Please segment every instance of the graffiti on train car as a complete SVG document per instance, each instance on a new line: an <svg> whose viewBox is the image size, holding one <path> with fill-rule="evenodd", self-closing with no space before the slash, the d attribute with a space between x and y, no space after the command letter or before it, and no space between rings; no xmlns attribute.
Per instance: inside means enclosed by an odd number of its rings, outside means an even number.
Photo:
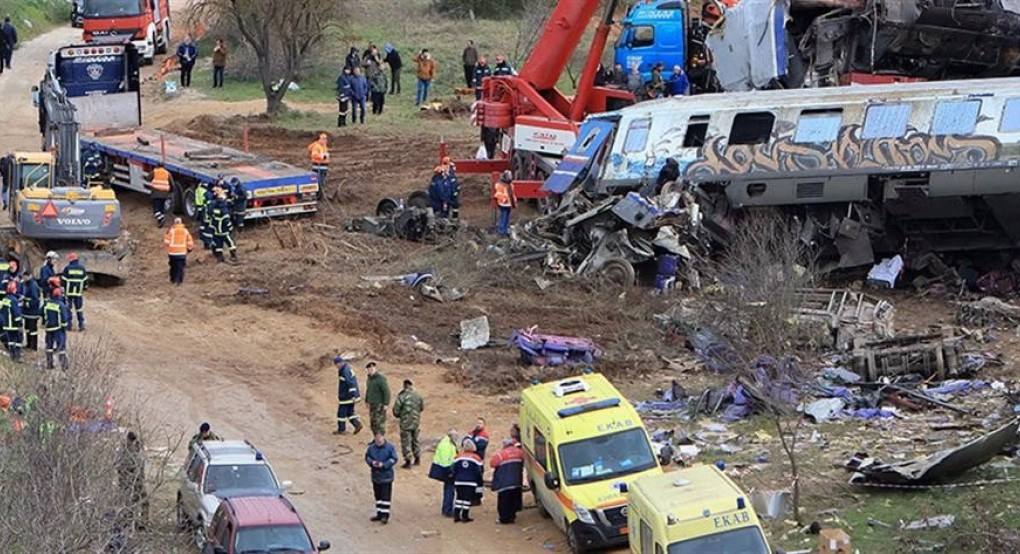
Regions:
<svg viewBox="0 0 1020 554"><path fill-rule="evenodd" d="M795 143L793 131L787 132L766 144L727 146L725 136L711 137L701 149L701 156L683 170L687 179L696 180L733 174L876 169L886 172L944 169L948 166L963 168L995 164L999 159L1001 144L996 138L989 136L932 135L909 128L906 134L900 137L867 139L861 138L861 125L853 124L842 127L835 141L828 143Z"/></svg>

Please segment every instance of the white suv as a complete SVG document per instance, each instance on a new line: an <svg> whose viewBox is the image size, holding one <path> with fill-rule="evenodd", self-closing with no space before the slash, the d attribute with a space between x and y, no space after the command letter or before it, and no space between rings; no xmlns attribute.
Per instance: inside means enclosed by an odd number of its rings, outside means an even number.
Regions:
<svg viewBox="0 0 1020 554"><path fill-rule="evenodd" d="M212 440L197 443L190 448L187 462L179 474L180 482L176 503L176 515L179 528L192 533L199 548L203 546L206 529L222 499L239 496L277 496L292 485L289 481L279 482L269 463L258 449L248 441L233 441Z"/></svg>

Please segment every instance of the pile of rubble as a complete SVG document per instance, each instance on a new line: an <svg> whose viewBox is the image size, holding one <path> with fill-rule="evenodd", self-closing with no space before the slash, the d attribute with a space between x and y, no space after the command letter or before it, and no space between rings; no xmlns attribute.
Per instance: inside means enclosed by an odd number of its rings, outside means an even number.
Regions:
<svg viewBox="0 0 1020 554"><path fill-rule="evenodd" d="M583 187L576 187L564 194L555 210L515 228L508 258L517 261L542 260L547 271L557 275L601 275L613 282L630 286L636 281L636 266L657 261L657 288L664 289L674 287L676 275L681 275L692 285L698 283L698 276L692 263L701 253L707 251L707 241L697 232L700 221L699 208L693 196L668 183L658 195L644 196L635 192L613 195L595 200L583 193Z"/></svg>

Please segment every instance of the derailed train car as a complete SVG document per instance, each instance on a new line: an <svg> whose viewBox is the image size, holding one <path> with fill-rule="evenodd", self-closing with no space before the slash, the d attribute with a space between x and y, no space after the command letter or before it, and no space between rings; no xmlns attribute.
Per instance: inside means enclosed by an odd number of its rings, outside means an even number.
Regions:
<svg viewBox="0 0 1020 554"><path fill-rule="evenodd" d="M648 189L669 157L679 162L681 179L695 195L702 211L702 227L723 244L742 209L771 208L793 213L802 222L804 237L834 248L842 268L872 263L877 254L913 250L941 252L981 249L1014 249L1020 240L1020 78L997 79L748 92L657 100L589 118L581 129L577 143L545 187L556 192L579 180L587 195L596 197L629 189Z"/></svg>

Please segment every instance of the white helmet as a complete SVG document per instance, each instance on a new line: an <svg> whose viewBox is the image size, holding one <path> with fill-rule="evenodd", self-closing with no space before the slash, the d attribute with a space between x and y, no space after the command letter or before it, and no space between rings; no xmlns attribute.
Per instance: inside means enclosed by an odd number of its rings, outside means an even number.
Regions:
<svg viewBox="0 0 1020 554"><path fill-rule="evenodd" d="M58 259L59 257L57 253L53 251L48 251L45 256L46 260L53 259Z"/></svg>

